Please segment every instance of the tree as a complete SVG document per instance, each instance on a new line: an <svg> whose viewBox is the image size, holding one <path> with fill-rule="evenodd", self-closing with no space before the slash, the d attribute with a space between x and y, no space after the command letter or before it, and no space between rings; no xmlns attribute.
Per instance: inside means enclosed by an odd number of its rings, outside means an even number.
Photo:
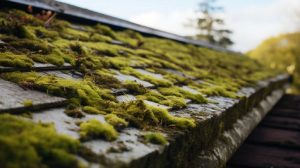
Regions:
<svg viewBox="0 0 300 168"><path fill-rule="evenodd" d="M227 47L233 44L233 42L229 37L232 33L232 31L224 28L224 20L214 15L218 12L223 11L223 8L215 5L216 0L204 0L199 4L199 8L198 12L200 12L200 16L201 17L197 18L197 23L196 27L199 31L199 33L195 35L194 39L204 40L212 44L221 45L219 46Z"/></svg>

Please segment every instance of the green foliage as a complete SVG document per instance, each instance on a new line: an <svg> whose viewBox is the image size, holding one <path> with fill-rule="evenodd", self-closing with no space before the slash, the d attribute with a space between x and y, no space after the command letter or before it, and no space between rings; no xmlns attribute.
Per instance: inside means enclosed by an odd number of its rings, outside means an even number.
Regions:
<svg viewBox="0 0 300 168"><path fill-rule="evenodd" d="M25 119L7 114L0 114L0 157L1 167L14 167L27 168L25 167L38 168L43 167L47 168L68 167L71 165L75 168L77 167L81 167L79 163L74 154L79 150L80 146L79 141L63 135L58 135L52 125L44 125L31 122Z"/></svg>
<svg viewBox="0 0 300 168"><path fill-rule="evenodd" d="M298 32L294 33L286 34L275 37L270 38L261 43L258 47L253 50L248 52L248 54L250 57L255 59L262 64L271 68L277 71L287 72L293 75L294 77L294 81L295 93L299 93L300 87L299 75L300 73L299 66L300 68L300 62L299 58L300 52L299 46L300 40L300 33Z"/></svg>
<svg viewBox="0 0 300 168"><path fill-rule="evenodd" d="M109 141L111 141L116 140L118 136L118 133L111 124L103 123L95 119L91 119L80 124L80 135L82 140L86 140L98 138L103 138Z"/></svg>
<svg viewBox="0 0 300 168"><path fill-rule="evenodd" d="M146 142L149 142L155 144L159 144L164 145L168 143L168 142L165 137L165 136L160 133L156 133L158 132L154 133L148 133L144 135L144 138Z"/></svg>

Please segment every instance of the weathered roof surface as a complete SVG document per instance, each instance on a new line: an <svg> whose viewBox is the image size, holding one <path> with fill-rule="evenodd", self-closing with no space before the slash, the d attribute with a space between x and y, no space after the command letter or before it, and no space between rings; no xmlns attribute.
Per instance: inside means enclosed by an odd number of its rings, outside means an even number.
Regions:
<svg viewBox="0 0 300 168"><path fill-rule="evenodd" d="M131 30L117 31L101 24L85 25L58 19L50 19L52 15L34 10L32 15L16 9L0 9L0 88L2 92L0 99L0 111L9 113L0 115L0 160L4 167L18 166L31 167L95 167L99 166L108 167L185 167L193 165L191 160L202 151L224 147L220 140L239 140L239 145L249 132L249 128L254 126L282 94L282 89L287 80L287 76L265 68L256 62L242 55L215 51L210 49L179 43L171 40L144 36ZM212 157L210 152L206 156L211 156L209 160L218 159L218 165L222 165L238 146L228 148L225 160L217 154ZM261 100L260 109L248 114ZM241 126L231 131L237 121L246 127ZM223 134L236 136L236 138L227 137ZM197 160L203 160L203 156L199 155Z"/></svg>

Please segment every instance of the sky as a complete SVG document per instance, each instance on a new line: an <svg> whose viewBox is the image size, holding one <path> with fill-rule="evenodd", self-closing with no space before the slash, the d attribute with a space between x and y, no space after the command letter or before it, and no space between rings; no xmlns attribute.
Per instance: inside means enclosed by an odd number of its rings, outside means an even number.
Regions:
<svg viewBox="0 0 300 168"><path fill-rule="evenodd" d="M232 39L235 43L232 47L233 50L243 52L249 51L261 43L264 39L281 34L298 30L296 22L300 25L296 16L298 10L300 14L300 0L218 0L216 4L224 7L224 12L219 14L225 21L226 27L233 31ZM187 27L188 21L195 19L197 15L196 12L198 5L201 0L75 0L58 0L64 2L95 11L124 19L132 22L184 36L189 35L194 35L197 31L193 28Z"/></svg>

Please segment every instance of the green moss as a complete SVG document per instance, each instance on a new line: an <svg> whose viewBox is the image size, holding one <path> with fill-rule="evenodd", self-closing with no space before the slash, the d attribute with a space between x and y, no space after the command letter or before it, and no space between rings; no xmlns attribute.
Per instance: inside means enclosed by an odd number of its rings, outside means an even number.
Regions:
<svg viewBox="0 0 300 168"><path fill-rule="evenodd" d="M103 111L101 111L94 107L90 106L85 106L81 109L85 112L91 114L107 114Z"/></svg>
<svg viewBox="0 0 300 168"><path fill-rule="evenodd" d="M152 125L156 126L159 125L166 126L170 126L172 125L176 127L185 129L188 128L195 127L195 122L193 119L189 118L177 117L173 116L165 109L145 104L142 100L138 100L138 101L131 102L127 104L123 104L121 108L123 110L119 111L115 111L116 114L127 120L132 124L139 127L144 127L147 125Z"/></svg>
<svg viewBox="0 0 300 168"><path fill-rule="evenodd" d="M70 28L65 28L63 32L61 32L61 36L66 39L71 40L79 40L88 41L90 37L90 34L87 32L82 31Z"/></svg>
<svg viewBox="0 0 300 168"><path fill-rule="evenodd" d="M94 25L95 31L95 32L108 36L114 39L118 38L117 37L116 33L113 31L112 30L110 27L104 25L98 24L95 26Z"/></svg>
<svg viewBox="0 0 300 168"><path fill-rule="evenodd" d="M14 116L7 114L2 114L0 117L0 161L2 167L29 167L36 168L43 167L48 168L67 167L71 165L74 167L81 167L79 162L75 156L80 147L80 143L76 140L64 135L59 135L55 132L55 128L51 125L36 124L24 119Z"/></svg>
<svg viewBox="0 0 300 168"><path fill-rule="evenodd" d="M82 140L86 140L98 138L103 138L106 140L111 141L116 140L118 136L118 132L115 130L113 126L109 124L103 123L95 119L90 119L92 120L89 120L80 124L80 135Z"/></svg>
<svg viewBox="0 0 300 168"><path fill-rule="evenodd" d="M33 29L30 28L32 27L26 26L21 26L19 29L19 31L18 36L22 38L35 39L36 37L35 33Z"/></svg>
<svg viewBox="0 0 300 168"><path fill-rule="evenodd" d="M168 88L160 88L158 89L160 93L161 92L164 95L168 96L172 96L183 97L187 99L190 99L195 102L200 103L206 103L208 102L206 98L201 94L199 93L200 94L195 94L181 88L176 86Z"/></svg>
<svg viewBox="0 0 300 168"><path fill-rule="evenodd" d="M79 108L72 108L70 109L71 108L67 109L64 111L65 114L71 117L77 118L81 118L85 116Z"/></svg>
<svg viewBox="0 0 300 168"><path fill-rule="evenodd" d="M121 46L105 43L101 42L87 42L83 43L80 43L80 45L81 45L94 50L93 53L97 55L106 56L119 56L121 55L126 56L127 53L129 53L133 52L129 49Z"/></svg>
<svg viewBox="0 0 300 168"><path fill-rule="evenodd" d="M118 117L117 115L113 114L109 114L105 115L105 118L106 122L112 125L117 129L119 129L124 128L128 126L128 122L123 119Z"/></svg>
<svg viewBox="0 0 300 168"><path fill-rule="evenodd" d="M134 94L145 94L147 91L147 89L140 84L137 83L132 81L125 81L125 83L123 84L126 89L127 89L129 93Z"/></svg>
<svg viewBox="0 0 300 168"><path fill-rule="evenodd" d="M121 82L117 79L110 73L104 70L96 70L95 73L91 74L89 74L89 75L94 82L98 85L109 88L120 88L121 86Z"/></svg>
<svg viewBox="0 0 300 168"><path fill-rule="evenodd" d="M46 55L38 54L36 54L30 55L30 59L31 57L34 61L42 63L49 63L58 66L63 66L65 62L65 61L69 63L74 64L75 58L70 55L62 53L59 49L53 49L51 53Z"/></svg>
<svg viewBox="0 0 300 168"><path fill-rule="evenodd" d="M157 133L148 133L144 135L143 136L146 142L149 143L149 142L155 144L159 144L164 145L168 143L168 142L165 137L165 136L160 133L156 132Z"/></svg>
<svg viewBox="0 0 300 168"><path fill-rule="evenodd" d="M237 96L236 92L225 90L227 89L221 86L210 86L212 87L208 87L204 89L201 89L201 92L204 94L211 96L221 96L233 98L237 98Z"/></svg>
<svg viewBox="0 0 300 168"><path fill-rule="evenodd" d="M184 98L176 96L165 96L156 91L151 90L142 95L137 96L137 98L143 100L147 100L164 105L168 106L175 110L176 109L180 109L186 107L186 102Z"/></svg>
<svg viewBox="0 0 300 168"><path fill-rule="evenodd" d="M111 39L110 37L98 34L95 34L95 33L91 35L90 38L91 41L100 42L105 42L110 43L112 41L112 37Z"/></svg>
<svg viewBox="0 0 300 168"><path fill-rule="evenodd" d="M4 66L8 66L22 68L31 68L33 65L33 61L25 55L21 54L15 54L11 52L3 52L5 53L0 53L0 65Z"/></svg>
<svg viewBox="0 0 300 168"><path fill-rule="evenodd" d="M132 47L138 47L142 45L143 43L143 37L138 33L131 30L124 30L126 31L118 32L117 35L117 39Z"/></svg>
<svg viewBox="0 0 300 168"><path fill-rule="evenodd" d="M33 101L28 99L26 101L25 99L22 103L24 107L29 107L33 106Z"/></svg>
<svg viewBox="0 0 300 168"><path fill-rule="evenodd" d="M10 41L7 43L17 49L18 49L23 52L29 53L33 52L38 53L49 53L50 50L47 42L39 40L25 39L16 39L16 41Z"/></svg>
<svg viewBox="0 0 300 168"><path fill-rule="evenodd" d="M143 74L132 68L128 67L121 69L121 72L125 74L132 75L142 80L148 81L149 82L157 86L172 86L172 83L170 81L163 79L161 79L153 77L150 75Z"/></svg>

